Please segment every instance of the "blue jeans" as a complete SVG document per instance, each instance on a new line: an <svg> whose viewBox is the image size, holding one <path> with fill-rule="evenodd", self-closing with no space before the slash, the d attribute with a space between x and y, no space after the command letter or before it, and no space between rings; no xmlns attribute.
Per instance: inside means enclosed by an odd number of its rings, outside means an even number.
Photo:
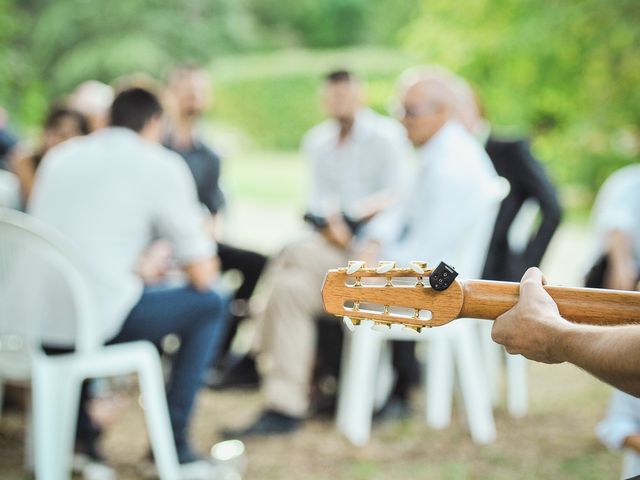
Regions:
<svg viewBox="0 0 640 480"><path fill-rule="evenodd" d="M191 287L145 290L139 301L129 314L120 331L108 344L113 344L139 340L148 340L158 345L165 336L171 333L178 335L180 339L180 347L173 359L170 379L167 388L167 400L176 446L180 458L190 452L188 440L188 425L196 395L202 383L203 375L210 362L219 339L221 326L223 319L223 299L213 291L200 292ZM95 444L100 432L92 423L87 412L88 388L83 386L77 434L78 443L91 452L95 451Z"/></svg>

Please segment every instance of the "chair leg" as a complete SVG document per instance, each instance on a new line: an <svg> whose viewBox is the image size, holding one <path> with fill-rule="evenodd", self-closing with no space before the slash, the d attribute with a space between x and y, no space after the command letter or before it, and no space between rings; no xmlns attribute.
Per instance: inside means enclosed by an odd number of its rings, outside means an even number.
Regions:
<svg viewBox="0 0 640 480"><path fill-rule="evenodd" d="M506 354L507 386L508 390L507 394L508 396L507 400L508 410L511 416L515 418L520 418L526 416L528 409L528 383L527 360L523 357L519 355L514 355Z"/></svg>
<svg viewBox="0 0 640 480"><path fill-rule="evenodd" d="M60 480L70 477L71 462L79 401L81 381L73 372L53 364L46 360L34 360L32 375L32 400L35 446L35 471L37 480Z"/></svg>
<svg viewBox="0 0 640 480"><path fill-rule="evenodd" d="M622 465L621 480L628 479L635 477L640 474L640 455L629 449L625 449L624 452Z"/></svg>
<svg viewBox="0 0 640 480"><path fill-rule="evenodd" d="M2 416L4 404L4 383L1 378L0 381L0 419Z"/></svg>
<svg viewBox="0 0 640 480"><path fill-rule="evenodd" d="M492 322L479 321L479 332L482 351L486 367L488 387L491 395L491 401L494 408L500 403L500 382L502 362L502 356L503 348L494 342L491 337Z"/></svg>
<svg viewBox="0 0 640 480"><path fill-rule="evenodd" d="M179 466L167 404L160 362L156 351L149 345L149 351L142 355L138 368L139 382L150 441L160 480L177 480L179 476Z"/></svg>
<svg viewBox="0 0 640 480"><path fill-rule="evenodd" d="M427 368L425 370L426 378L424 382L426 390L426 422L432 429L443 429L449 426L451 422L451 416L454 380L454 371L453 354L447 332L443 331L433 332L433 338L430 339L429 344Z"/></svg>
<svg viewBox="0 0 640 480"><path fill-rule="evenodd" d="M476 443L485 444L493 442L496 437L496 432L490 396L487 387L485 366L480 350L479 339L471 325L461 325L457 332L454 347L458 368L461 389L471 436Z"/></svg>
<svg viewBox="0 0 640 480"><path fill-rule="evenodd" d="M362 446L369 442L374 404L376 377L376 371L380 356L383 339L368 328L358 328L351 334L346 334L343 355L343 368L341 376L339 393L337 417L337 428L355 445Z"/></svg>
<svg viewBox="0 0 640 480"><path fill-rule="evenodd" d="M31 392L30 391L27 400L27 407L25 410L25 429L24 452L24 466L26 471L30 472L34 472L34 442L33 421Z"/></svg>

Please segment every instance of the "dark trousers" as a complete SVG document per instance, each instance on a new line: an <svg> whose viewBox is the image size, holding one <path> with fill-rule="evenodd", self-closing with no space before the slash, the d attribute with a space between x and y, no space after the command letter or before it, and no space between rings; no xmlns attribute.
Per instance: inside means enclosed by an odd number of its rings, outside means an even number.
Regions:
<svg viewBox="0 0 640 480"><path fill-rule="evenodd" d="M173 358L170 380L167 386L167 400L176 445L179 455L189 450L188 439L188 425L196 395L201 385L204 372L211 360L216 342L217 323L221 321L222 301L218 294L212 291L201 292L189 287L169 289L153 289L144 292L140 300L130 313L123 325L121 331L107 344L113 344L139 340L148 340L158 345L165 336L171 333L178 335L181 341L179 350ZM95 444L101 432L92 422L88 414L89 389L86 381L83 387L77 429L77 442L90 453L95 452ZM61 353L59 349L46 348L49 353Z"/></svg>
<svg viewBox="0 0 640 480"><path fill-rule="evenodd" d="M220 259L222 271L233 270L239 270L242 274L243 280L240 286L235 292L233 300L238 300L249 301L267 262L267 257L259 253L231 246L223 243L218 243L218 255ZM225 330L221 343L220 355L223 355L228 352L232 341L240 322L246 315L233 312L233 307L229 319L225 326Z"/></svg>

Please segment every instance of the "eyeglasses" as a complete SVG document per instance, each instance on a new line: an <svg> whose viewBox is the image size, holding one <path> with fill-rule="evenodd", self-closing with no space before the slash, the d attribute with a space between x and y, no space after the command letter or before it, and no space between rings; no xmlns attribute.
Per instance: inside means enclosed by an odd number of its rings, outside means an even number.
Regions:
<svg viewBox="0 0 640 480"><path fill-rule="evenodd" d="M418 105L408 106L401 104L397 104L393 109L393 113L394 117L401 120L407 118L417 118L426 116L430 115L434 113L438 110L439 106L433 103L429 102L429 103Z"/></svg>

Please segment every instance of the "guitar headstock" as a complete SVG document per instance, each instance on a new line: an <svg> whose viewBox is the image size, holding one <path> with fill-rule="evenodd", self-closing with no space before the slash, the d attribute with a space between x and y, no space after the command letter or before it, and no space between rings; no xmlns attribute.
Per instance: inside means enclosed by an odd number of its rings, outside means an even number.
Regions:
<svg viewBox="0 0 640 480"><path fill-rule="evenodd" d="M411 262L407 268L398 268L394 262L381 261L377 267L369 268L362 261L350 261L347 267L329 270L322 287L322 295L325 309L328 313L345 318L346 326L358 325L364 320L373 320L375 329L388 329L394 324L403 325L412 331L419 332L424 328L444 325L459 317L463 302L463 291L460 282L454 279L448 288L439 292L431 287L428 279L433 272L425 262Z"/></svg>

